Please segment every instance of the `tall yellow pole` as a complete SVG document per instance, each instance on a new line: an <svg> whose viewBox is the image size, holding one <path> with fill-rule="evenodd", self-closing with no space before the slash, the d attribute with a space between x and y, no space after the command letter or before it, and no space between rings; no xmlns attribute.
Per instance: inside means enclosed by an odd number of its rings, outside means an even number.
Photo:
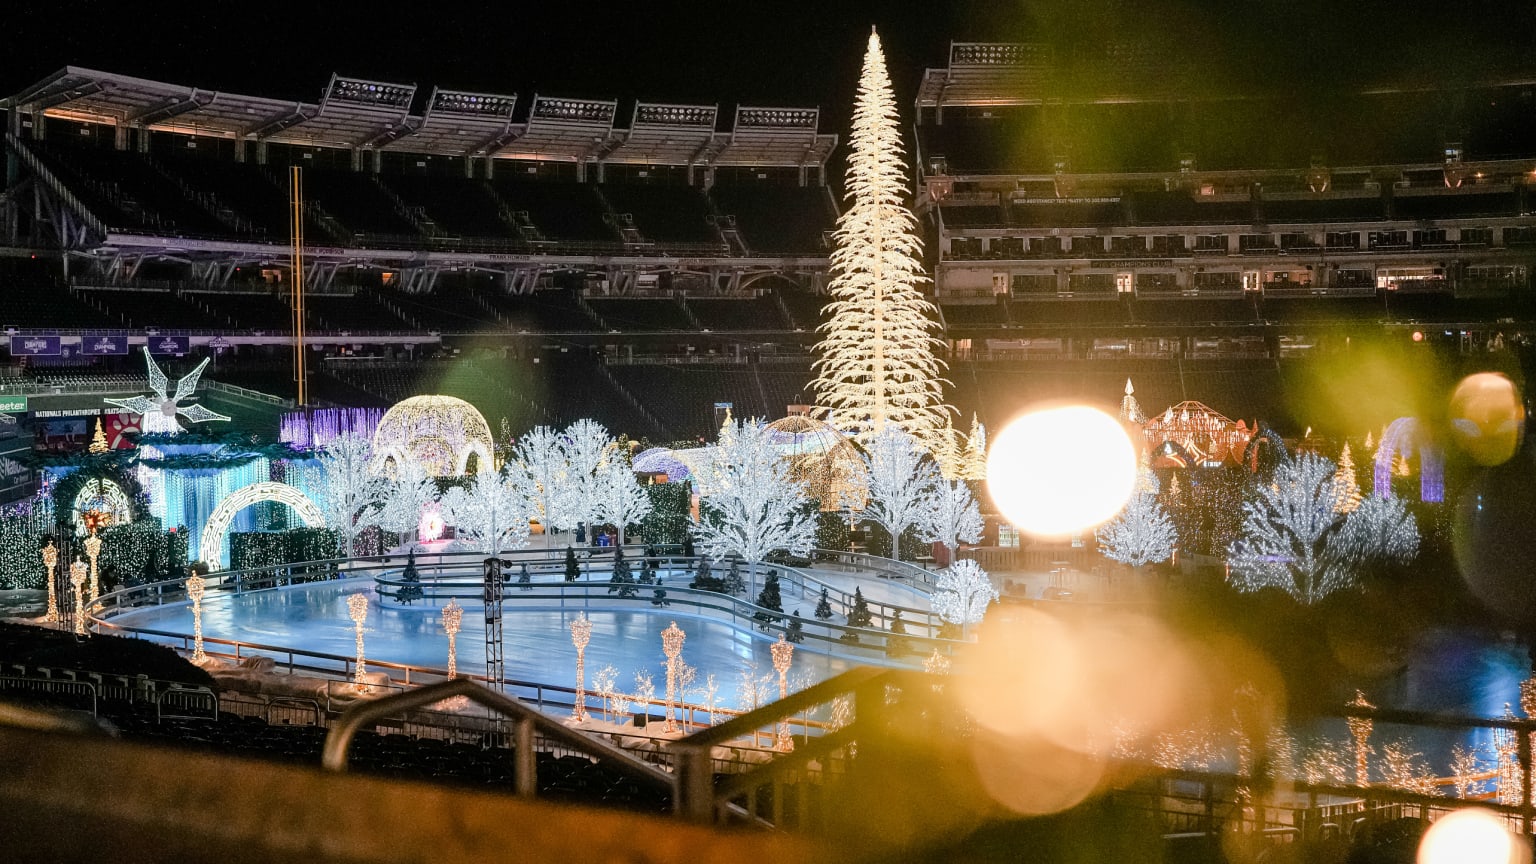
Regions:
<svg viewBox="0 0 1536 864"><path fill-rule="evenodd" d="M303 209L301 167L292 165L290 194L292 211L291 216L292 257L291 300L295 352L294 361L297 386L297 403L301 408L307 404L307 384L305 348L304 272L303 267Z"/></svg>

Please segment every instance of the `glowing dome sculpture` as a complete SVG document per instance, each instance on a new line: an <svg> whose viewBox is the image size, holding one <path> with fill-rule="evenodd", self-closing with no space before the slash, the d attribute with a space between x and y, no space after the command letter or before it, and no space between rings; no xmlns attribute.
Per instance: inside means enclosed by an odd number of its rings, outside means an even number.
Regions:
<svg viewBox="0 0 1536 864"><path fill-rule="evenodd" d="M662 447L653 447L635 456L631 467L636 474L666 475L669 482L681 482L688 479L692 473L687 465L679 459L671 449Z"/></svg>
<svg viewBox="0 0 1536 864"><path fill-rule="evenodd" d="M773 444L791 461L793 478L803 482L824 510L835 510L850 504L861 506L867 495L862 462L858 449L852 440L828 423L803 415L794 414L767 425Z"/></svg>
<svg viewBox="0 0 1536 864"><path fill-rule="evenodd" d="M1202 463L1218 463L1240 459L1254 432L1242 421L1233 421L1199 402L1186 401L1170 407L1161 415L1146 422L1142 430L1148 447L1158 454L1165 443L1175 444L1196 461Z"/></svg>
<svg viewBox="0 0 1536 864"><path fill-rule="evenodd" d="M488 423L474 406L458 398L439 395L424 395L409 398L392 406L380 420L373 436L374 472L393 476L395 466L409 460L420 464L430 476L454 476L470 473L470 458L475 457L474 472L494 469L493 441Z"/></svg>

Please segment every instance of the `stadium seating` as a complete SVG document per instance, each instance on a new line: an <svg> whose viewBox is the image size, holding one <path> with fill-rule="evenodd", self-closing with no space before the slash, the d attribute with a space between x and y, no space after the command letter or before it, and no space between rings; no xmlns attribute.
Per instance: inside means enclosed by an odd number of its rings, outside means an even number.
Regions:
<svg viewBox="0 0 1536 864"><path fill-rule="evenodd" d="M824 255L829 251L823 236L835 228L835 210L829 190L819 187L793 187L747 184L718 184L710 189L709 196L719 213L734 219L735 226L751 252L758 254Z"/></svg>
<svg viewBox="0 0 1536 864"><path fill-rule="evenodd" d="M416 225L399 213L395 201L374 177L365 173L318 169L310 169L303 173L305 199L347 226L358 240L414 242L424 238Z"/></svg>
<svg viewBox="0 0 1536 864"><path fill-rule="evenodd" d="M62 141L29 142L28 146L59 179L76 192L88 209L106 224L119 230L182 236L226 236L235 232L179 188L172 177L142 155Z"/></svg>
<svg viewBox="0 0 1536 864"><path fill-rule="evenodd" d="M380 289L377 293L379 298L409 324L411 329L421 329L443 333L458 332L475 332L499 329L500 323L494 310L483 304L478 294L468 287L461 285L440 285L430 293L414 294L388 289Z"/></svg>
<svg viewBox="0 0 1536 864"><path fill-rule="evenodd" d="M675 244L695 245L700 249L712 249L718 254L725 254L724 243L710 222L709 202L700 191L690 186L657 184L639 185L609 183L599 185L597 189L616 213L629 215L644 238L664 245Z"/></svg>
<svg viewBox="0 0 1536 864"><path fill-rule="evenodd" d="M544 332L562 332L591 331L599 328L600 324L589 316L578 304L576 293L568 290L543 290L529 294L511 295L498 291L486 292L483 296L509 328L515 331Z"/></svg>
<svg viewBox="0 0 1536 864"><path fill-rule="evenodd" d="M305 304L309 319L309 327L313 329L343 331L401 331L409 329L409 325L368 291L345 295L325 294L314 294L306 297Z"/></svg>
<svg viewBox="0 0 1536 864"><path fill-rule="evenodd" d="M581 184L558 182L528 182L497 177L491 181L491 187L508 213L526 213L529 222L543 238L551 241L606 245L617 248L620 238L615 228L606 218L608 213L593 187Z"/></svg>
<svg viewBox="0 0 1536 864"><path fill-rule="evenodd" d="M71 328L114 326L112 320L100 309L81 296L65 289L55 269L51 269L47 263L29 259L0 258L0 327L12 326L30 328L64 327Z"/></svg>
<svg viewBox="0 0 1536 864"><path fill-rule="evenodd" d="M391 174L379 176L380 183L400 197L407 206L418 210L425 221L442 234L466 238L498 238L509 243L522 240L516 227L503 218L500 203L485 181L456 177Z"/></svg>
<svg viewBox="0 0 1536 864"><path fill-rule="evenodd" d="M713 406L718 402L732 402L734 416L739 418L764 417L775 419L783 415L785 405L769 405L753 368L746 365L715 365L689 364L685 365L659 365L611 366L610 370L625 389L658 414L682 437L705 436L712 438L717 431Z"/></svg>
<svg viewBox="0 0 1536 864"><path fill-rule="evenodd" d="M247 329L268 333L290 332L292 328L291 310L287 302L270 293L214 292L199 292L187 295L212 314L220 329Z"/></svg>
<svg viewBox="0 0 1536 864"><path fill-rule="evenodd" d="M217 317L193 302L187 302L167 291L148 292L142 291L121 291L93 289L87 292L92 303L106 312L109 317L121 322L120 326L139 328L178 329L207 329L219 326Z"/></svg>
<svg viewBox="0 0 1536 864"><path fill-rule="evenodd" d="M689 318L681 303L670 298L630 299L611 298L591 298L588 303L608 329L626 331L690 331L698 329Z"/></svg>
<svg viewBox="0 0 1536 864"><path fill-rule="evenodd" d="M764 296L755 298L687 298L686 305L696 319L704 328L716 331L784 330L791 327L772 297Z"/></svg>

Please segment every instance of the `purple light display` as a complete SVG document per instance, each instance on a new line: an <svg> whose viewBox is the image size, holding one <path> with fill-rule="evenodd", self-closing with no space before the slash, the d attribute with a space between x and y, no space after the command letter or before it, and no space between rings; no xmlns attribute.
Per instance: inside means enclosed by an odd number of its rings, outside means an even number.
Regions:
<svg viewBox="0 0 1536 864"><path fill-rule="evenodd" d="M371 438L384 412L382 408L332 408L290 412L283 414L279 439L301 449L311 450L321 448L341 434L351 433Z"/></svg>

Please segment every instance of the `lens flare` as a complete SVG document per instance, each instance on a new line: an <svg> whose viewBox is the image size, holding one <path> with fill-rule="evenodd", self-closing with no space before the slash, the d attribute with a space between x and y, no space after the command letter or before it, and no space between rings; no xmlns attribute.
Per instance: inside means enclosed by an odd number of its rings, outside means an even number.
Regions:
<svg viewBox="0 0 1536 864"><path fill-rule="evenodd" d="M1525 414L1518 388L1510 379L1498 373L1485 372L1471 375L1461 381L1451 395L1449 416L1453 435L1460 448L1479 464L1489 466L1502 464L1513 456L1523 435Z"/></svg>
<svg viewBox="0 0 1536 864"><path fill-rule="evenodd" d="M1500 818L1489 810L1465 808L1436 820L1420 842L1417 859L1418 864L1530 864L1529 849L1513 837Z"/></svg>
<svg viewBox="0 0 1536 864"><path fill-rule="evenodd" d="M993 441L987 459L987 483L994 503L1017 528L1036 535L1061 536L1088 529L1114 516L1129 498L1136 482L1136 453L1124 429L1112 416L1085 406L1070 406L1031 412L1012 421Z"/></svg>

